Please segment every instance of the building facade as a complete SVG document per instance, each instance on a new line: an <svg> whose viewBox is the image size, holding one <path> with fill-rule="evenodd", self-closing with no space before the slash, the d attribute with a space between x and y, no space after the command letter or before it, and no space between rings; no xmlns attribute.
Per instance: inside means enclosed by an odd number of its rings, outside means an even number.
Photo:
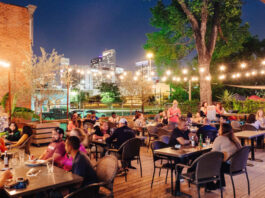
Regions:
<svg viewBox="0 0 265 198"><path fill-rule="evenodd" d="M17 97L17 106L21 106L30 108L31 102L31 93L25 90L29 90L30 84L30 78L28 78L25 67L30 66L27 64L32 55L33 35L33 13L35 12L36 6L30 5L23 7L4 3L0 2L0 60L10 63L10 68L4 68L0 67L1 76L0 85L0 97L2 98L8 91L8 69L10 70L11 92L12 98L15 94Z"/></svg>

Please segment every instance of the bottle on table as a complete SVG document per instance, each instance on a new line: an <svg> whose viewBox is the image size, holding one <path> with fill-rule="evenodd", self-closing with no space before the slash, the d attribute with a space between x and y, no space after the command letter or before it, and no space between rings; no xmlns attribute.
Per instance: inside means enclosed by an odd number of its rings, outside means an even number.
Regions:
<svg viewBox="0 0 265 198"><path fill-rule="evenodd" d="M9 167L9 163L8 158L7 151L5 151L4 160L4 167L7 168Z"/></svg>
<svg viewBox="0 0 265 198"><path fill-rule="evenodd" d="M199 143L199 145L202 149L203 145L203 141L202 134L200 134Z"/></svg>

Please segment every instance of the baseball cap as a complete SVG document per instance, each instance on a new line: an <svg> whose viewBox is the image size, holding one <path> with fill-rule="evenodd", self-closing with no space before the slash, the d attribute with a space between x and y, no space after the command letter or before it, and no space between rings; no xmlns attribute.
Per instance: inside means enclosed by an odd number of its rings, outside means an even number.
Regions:
<svg viewBox="0 0 265 198"><path fill-rule="evenodd" d="M121 118L119 122L119 123L123 124L127 124L127 120L125 118Z"/></svg>

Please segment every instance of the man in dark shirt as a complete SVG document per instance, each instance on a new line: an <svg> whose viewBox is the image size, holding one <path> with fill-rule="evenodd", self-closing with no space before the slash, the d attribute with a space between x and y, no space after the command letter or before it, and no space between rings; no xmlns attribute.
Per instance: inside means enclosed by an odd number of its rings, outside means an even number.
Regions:
<svg viewBox="0 0 265 198"><path fill-rule="evenodd" d="M127 120L124 118L122 118L119 122L119 128L115 130L113 134L108 138L107 137L106 142L109 144L113 144L115 148L119 149L120 146L125 142L130 139L135 137L135 135L132 129L127 126ZM115 142L113 141L116 140Z"/></svg>
<svg viewBox="0 0 265 198"><path fill-rule="evenodd" d="M73 159L72 172L73 173L83 177L84 181L83 179L82 187L90 184L95 183L98 181L96 173L92 166L88 157L83 153L79 151L80 143L80 139L75 136L70 136L66 141L65 148L68 154L70 154Z"/></svg>
<svg viewBox="0 0 265 198"><path fill-rule="evenodd" d="M182 118L179 121L177 128L174 129L171 135L169 143L170 146L175 146L177 144L186 145L190 144L189 138L190 136L194 136L195 140L198 138L188 130L186 124L186 120Z"/></svg>
<svg viewBox="0 0 265 198"><path fill-rule="evenodd" d="M210 138L210 139L212 143L217 136L218 131L217 130L215 127L211 126L209 121L208 118L204 118L203 121L203 126L200 127L197 133L198 136L202 135L203 140L205 143L205 140L207 137Z"/></svg>

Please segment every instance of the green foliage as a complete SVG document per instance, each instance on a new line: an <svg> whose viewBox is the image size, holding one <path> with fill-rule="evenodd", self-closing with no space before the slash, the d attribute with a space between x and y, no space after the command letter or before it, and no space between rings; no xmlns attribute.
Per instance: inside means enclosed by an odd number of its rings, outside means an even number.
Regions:
<svg viewBox="0 0 265 198"><path fill-rule="evenodd" d="M32 118L35 119L39 119L39 116L34 113L35 112L31 110L31 109L23 107L15 107L14 110L13 116L16 118L23 118L27 120L31 120Z"/></svg>
<svg viewBox="0 0 265 198"><path fill-rule="evenodd" d="M101 102L105 104L110 105L115 101L115 96L113 92L102 92L101 95Z"/></svg>
<svg viewBox="0 0 265 198"><path fill-rule="evenodd" d="M189 96L188 95L187 91L180 86L181 85L176 86L172 85L174 86L170 86L172 87L171 96L171 101L176 100L181 103L187 101Z"/></svg>
<svg viewBox="0 0 265 198"><path fill-rule="evenodd" d="M194 114L197 112L198 112L199 104L199 100L197 99L189 101L188 100L184 102L180 103L179 102L179 106L181 110L182 114L190 112Z"/></svg>
<svg viewBox="0 0 265 198"><path fill-rule="evenodd" d="M108 93L107 96L104 97L108 97L107 98L111 96L111 98L114 98L114 101L112 102L121 102L121 98L120 98L121 96L119 88L116 83L110 83L102 82L99 87L98 87L101 93L101 97L107 93Z"/></svg>
<svg viewBox="0 0 265 198"><path fill-rule="evenodd" d="M225 90L222 96L218 97L220 100L220 101L223 105L225 109L230 109L232 108L233 94L232 94L227 90Z"/></svg>
<svg viewBox="0 0 265 198"><path fill-rule="evenodd" d="M257 111L257 110L261 109L265 110L265 102L260 102L252 100L246 99L248 100L242 101L238 101L234 99L232 103L233 103L232 109L238 111L238 113L254 113L254 115Z"/></svg>

